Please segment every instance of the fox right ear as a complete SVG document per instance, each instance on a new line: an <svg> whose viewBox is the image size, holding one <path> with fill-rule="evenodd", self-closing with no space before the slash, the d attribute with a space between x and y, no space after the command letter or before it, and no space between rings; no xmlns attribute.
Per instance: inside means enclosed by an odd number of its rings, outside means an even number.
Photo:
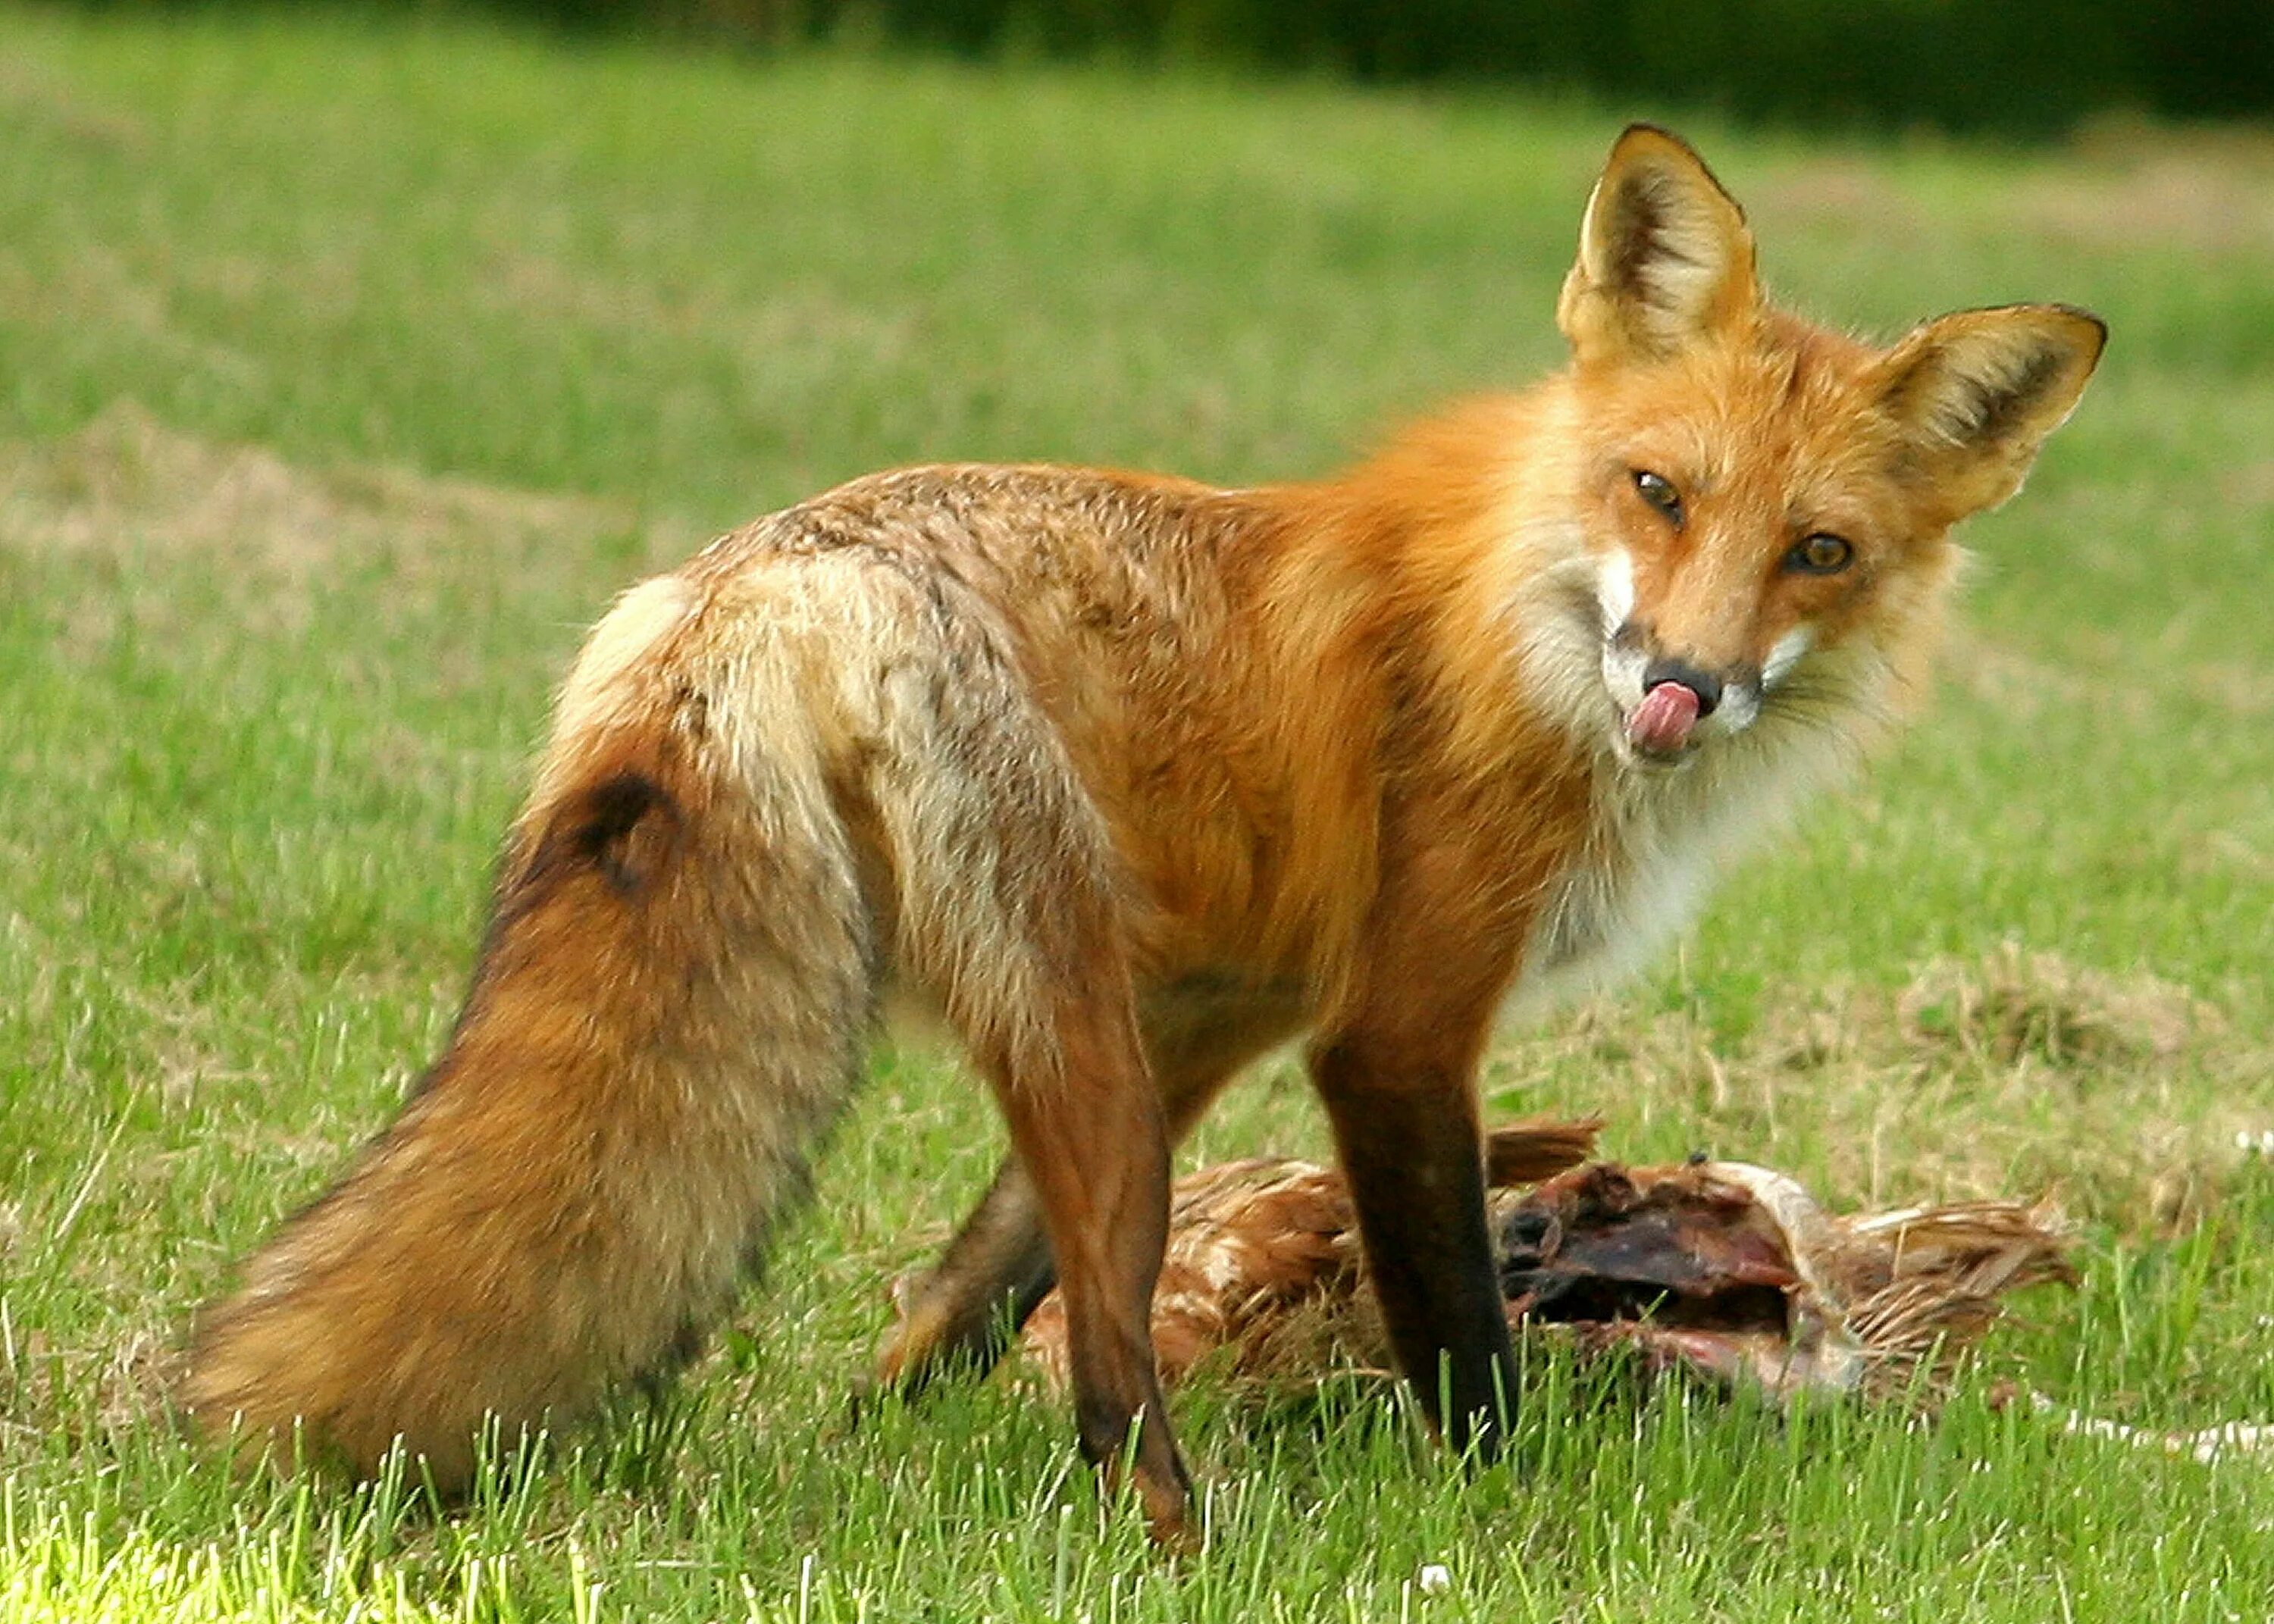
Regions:
<svg viewBox="0 0 2274 1624"><path fill-rule="evenodd" d="M1577 259L1558 299L1557 320L1582 365L1599 360L1663 358L1751 310L1757 300L1753 240L1742 212L1689 144L1655 125L1630 125L1615 144L1586 207Z"/></svg>
<svg viewBox="0 0 2274 1624"><path fill-rule="evenodd" d="M2045 437L2070 414L2087 384L2106 342L2106 326L2090 312L2058 304L2029 304L1959 312L1919 327L1881 361L1880 399L1902 433L1905 463L1933 483L1953 518L1998 504L2018 490Z"/></svg>

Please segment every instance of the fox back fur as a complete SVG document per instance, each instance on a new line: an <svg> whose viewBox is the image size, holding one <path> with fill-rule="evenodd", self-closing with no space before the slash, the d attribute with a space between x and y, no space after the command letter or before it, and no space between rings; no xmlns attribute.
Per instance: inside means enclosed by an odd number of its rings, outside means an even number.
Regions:
<svg viewBox="0 0 2274 1624"><path fill-rule="evenodd" d="M395 1121L328 1193L263 1246L194 1333L186 1401L214 1429L306 1440L366 1471L399 1440L445 1488L465 1481L479 1430L566 1422L684 1357L730 1301L804 1177L807 1154L856 1086L881 995L899 984L934 1000L1008 1118L1016 1153L885 1350L884 1374L913 1387L953 1360L984 1362L1054 1276L1065 1286L1081 1442L1099 1462L1127 1461L1156 1526L1176 1530L1186 1484L1162 1412L1148 1331L1174 1140L1245 1060L1300 1036L1337 1134L1394 1345L1429 1416L1461 1440L1501 1430L1511 1366L1484 1225L1473 1072L1495 1009L1615 974L1680 924L1707 877L1872 739L1917 693L1954 570L1953 523L2008 495L2085 385L2104 339L2097 319L2050 304L1946 316L1883 350L1805 323L1763 300L1743 216L1687 146L1638 125L1612 150L1557 311L1573 361L1529 392L1458 408L1338 480L1249 490L1052 467L937 466L870 477L757 522L626 595L594 631L568 680L527 806L508 838L488 937L449 1045Z"/></svg>

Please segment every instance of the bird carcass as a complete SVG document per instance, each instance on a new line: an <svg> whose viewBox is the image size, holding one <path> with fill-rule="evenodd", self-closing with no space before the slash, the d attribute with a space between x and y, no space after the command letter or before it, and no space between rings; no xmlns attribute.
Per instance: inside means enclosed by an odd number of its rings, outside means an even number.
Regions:
<svg viewBox="0 0 2274 1624"><path fill-rule="evenodd" d="M2065 1232L2049 1208L1998 1200L1835 1217L1788 1176L1745 1163L1702 1160L1649 1168L1587 1161L1600 1124L1593 1121L1510 1125L1488 1136L1489 1218L1510 1321L1525 1335L1553 1327L1587 1351L1627 1348L1650 1370L1683 1369L1782 1398L1810 1388L1887 1398L1930 1396L1999 1314L2005 1294L2037 1282L2073 1281ZM1154 1304L1153 1334L1164 1381L1175 1383L1202 1365L1234 1379L1299 1382L1345 1368L1387 1370L1389 1349L1373 1305L1350 1196L1337 1171L1296 1160L1261 1159L1219 1164L1178 1182L1165 1264ZM1054 1382L1067 1380L1064 1309L1053 1293L1024 1331L1026 1352Z"/></svg>

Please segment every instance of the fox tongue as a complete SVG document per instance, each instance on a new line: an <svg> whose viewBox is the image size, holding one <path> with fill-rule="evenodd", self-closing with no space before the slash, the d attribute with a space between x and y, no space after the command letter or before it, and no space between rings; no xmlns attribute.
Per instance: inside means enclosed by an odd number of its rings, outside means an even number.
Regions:
<svg viewBox="0 0 2274 1624"><path fill-rule="evenodd" d="M1627 733L1630 742L1639 748L1653 754L1671 754L1683 748L1697 719L1700 703L1697 693L1679 681L1667 680L1653 686L1627 720Z"/></svg>

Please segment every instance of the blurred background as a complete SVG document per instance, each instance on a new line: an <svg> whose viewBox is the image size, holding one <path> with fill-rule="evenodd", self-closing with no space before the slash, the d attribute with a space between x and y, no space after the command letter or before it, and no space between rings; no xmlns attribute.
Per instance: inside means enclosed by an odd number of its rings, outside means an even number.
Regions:
<svg viewBox="0 0 2274 1624"><path fill-rule="evenodd" d="M2264 0L486 0L494 12L590 33L636 34L769 49L831 40L887 41L977 56L1013 55L1203 64L1266 71L1321 71L1371 81L1448 79L1570 88L1812 125L1860 124L2044 135L2110 108L2181 117L2261 113L2274 108L2274 6ZM481 8L480 0L365 0L360 10L436 13ZM128 2L119 9L228 10L210 0Z"/></svg>

